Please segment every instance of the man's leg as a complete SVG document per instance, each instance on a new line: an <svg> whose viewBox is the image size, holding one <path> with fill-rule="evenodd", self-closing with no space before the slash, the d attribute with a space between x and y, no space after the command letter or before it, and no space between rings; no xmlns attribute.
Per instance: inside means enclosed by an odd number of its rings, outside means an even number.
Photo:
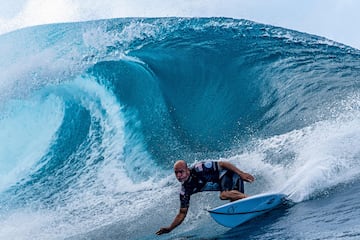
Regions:
<svg viewBox="0 0 360 240"><path fill-rule="evenodd" d="M230 171L226 171L228 172L220 179L221 192L220 195L220 199L233 201L245 198L248 196L244 193L244 187L243 182L240 177L236 174Z"/></svg>
<svg viewBox="0 0 360 240"><path fill-rule="evenodd" d="M245 198L247 197L247 195L243 193L238 191L239 190L231 190L229 191L222 191L220 194L220 199L223 200L228 200L233 201Z"/></svg>

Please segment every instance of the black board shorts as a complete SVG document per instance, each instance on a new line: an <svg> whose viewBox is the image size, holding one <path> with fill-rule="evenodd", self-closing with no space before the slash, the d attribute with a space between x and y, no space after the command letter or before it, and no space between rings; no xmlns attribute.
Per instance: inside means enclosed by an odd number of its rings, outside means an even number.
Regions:
<svg viewBox="0 0 360 240"><path fill-rule="evenodd" d="M244 185L243 181L238 174L228 170L220 179L220 191L224 191L237 190L243 193L244 193Z"/></svg>

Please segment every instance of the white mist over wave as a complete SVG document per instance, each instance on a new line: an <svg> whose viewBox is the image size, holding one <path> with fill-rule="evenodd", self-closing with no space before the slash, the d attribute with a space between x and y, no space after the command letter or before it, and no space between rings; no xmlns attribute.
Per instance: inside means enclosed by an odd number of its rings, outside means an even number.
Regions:
<svg viewBox="0 0 360 240"><path fill-rule="evenodd" d="M106 0L102 1L80 0L55 0L50 2L45 0L26 0L8 3L5 9L16 9L11 16L0 16L0 33L2 33L29 26L44 24L64 22L85 21L89 20L104 19L122 17L147 17L156 16L161 17L187 15L186 11L195 5L190 1L159 1L161 0L152 1L150 5L142 0L129 1L131 0L121 1L116 1ZM196 3L200 8L202 4ZM141 6L147 5L146 9Z"/></svg>
<svg viewBox="0 0 360 240"><path fill-rule="evenodd" d="M283 0L267 2L260 0L247 1L243 0L229 0L225 4L220 0L206 0L202 1L184 0L178 0L168 1L156 0L149 2L145 0L125 0L117 1L105 0L101 1L91 0L54 0L50 1L42 0L18 0L14 1L4 0L0 12L0 34L24 27L43 24L65 22L83 21L99 19L130 17L170 17L174 16L183 17L226 17L241 18L292 29L322 36L360 49L359 33L353 30L353 24L360 21L357 11L360 6L360 2L356 1L328 0L320 0L315 3L310 0L296 2Z"/></svg>

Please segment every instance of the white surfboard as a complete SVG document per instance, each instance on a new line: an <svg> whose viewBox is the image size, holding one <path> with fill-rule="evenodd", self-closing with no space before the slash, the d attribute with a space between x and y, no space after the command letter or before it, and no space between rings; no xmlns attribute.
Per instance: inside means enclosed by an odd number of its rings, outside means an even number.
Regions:
<svg viewBox="0 0 360 240"><path fill-rule="evenodd" d="M232 228L237 226L251 219L267 212L273 209L281 204L286 197L286 194L276 193L268 193L266 194L262 194L256 195L243 199L228 203L210 210L208 210L213 219L218 223L226 227Z"/></svg>

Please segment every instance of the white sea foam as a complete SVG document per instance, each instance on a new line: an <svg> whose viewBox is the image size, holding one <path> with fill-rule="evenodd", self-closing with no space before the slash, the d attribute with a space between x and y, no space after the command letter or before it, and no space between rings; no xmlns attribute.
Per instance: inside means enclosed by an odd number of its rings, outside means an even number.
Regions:
<svg viewBox="0 0 360 240"><path fill-rule="evenodd" d="M241 168L253 174L259 178L257 183L256 180L252 185L248 185L248 189L251 194L267 191L279 191L289 195L293 201L298 202L309 199L317 194L321 194L338 185L349 183L356 180L360 173L360 152L358 145L360 141L359 100L356 96L352 96L345 100L341 104L341 110L338 109L335 118L318 122L310 126L266 139L253 141L249 149L240 154L226 159L235 163Z"/></svg>

